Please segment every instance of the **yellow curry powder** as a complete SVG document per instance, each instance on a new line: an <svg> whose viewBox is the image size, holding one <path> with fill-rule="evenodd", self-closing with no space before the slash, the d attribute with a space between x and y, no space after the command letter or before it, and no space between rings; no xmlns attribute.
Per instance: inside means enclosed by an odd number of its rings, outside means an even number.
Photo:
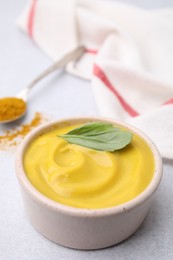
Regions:
<svg viewBox="0 0 173 260"><path fill-rule="evenodd" d="M47 120L41 115L41 113L36 112L32 121L26 124L18 126L19 127L13 128L13 129L9 131L9 130L4 132L4 135L1 135L0 138L0 149L3 150L7 150L9 147L14 146L19 144L22 138L28 134L31 130L45 121Z"/></svg>
<svg viewBox="0 0 173 260"><path fill-rule="evenodd" d="M9 98L1 98L0 101L0 121L12 120L18 117L24 113L26 109L26 105L25 101L19 98L11 97L7 97Z"/></svg>

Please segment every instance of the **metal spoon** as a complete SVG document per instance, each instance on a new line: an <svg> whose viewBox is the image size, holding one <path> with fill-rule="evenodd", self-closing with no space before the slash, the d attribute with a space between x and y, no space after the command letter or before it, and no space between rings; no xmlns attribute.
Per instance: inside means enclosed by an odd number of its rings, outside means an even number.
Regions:
<svg viewBox="0 0 173 260"><path fill-rule="evenodd" d="M52 65L33 80L32 79L31 83L16 95L15 98L17 98L22 99L25 103L27 100L28 94L31 89L41 80L54 71L61 68L65 68L66 65L71 61L75 61L79 59L85 51L85 48L82 46L80 46L65 55L59 60ZM8 120L1 120L0 123L8 123L16 120L22 117L26 113L26 109L23 113L12 119Z"/></svg>

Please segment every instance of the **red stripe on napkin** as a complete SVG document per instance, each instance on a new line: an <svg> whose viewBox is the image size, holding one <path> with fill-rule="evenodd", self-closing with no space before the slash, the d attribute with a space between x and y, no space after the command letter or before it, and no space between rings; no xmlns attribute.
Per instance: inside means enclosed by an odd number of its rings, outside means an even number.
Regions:
<svg viewBox="0 0 173 260"><path fill-rule="evenodd" d="M33 28L34 20L36 5L37 0L32 0L31 7L29 11L28 17L28 21L27 25L28 33L31 38L33 38Z"/></svg>
<svg viewBox="0 0 173 260"><path fill-rule="evenodd" d="M164 103L163 105L170 105L171 104L172 106L173 102L173 98L169 100Z"/></svg>
<svg viewBox="0 0 173 260"><path fill-rule="evenodd" d="M104 84L116 97L117 98L124 109L130 116L134 117L139 115L139 113L132 108L124 99L111 83L105 74L102 70L98 65L94 64L94 68L93 71L94 75L98 77Z"/></svg>
<svg viewBox="0 0 173 260"><path fill-rule="evenodd" d="M88 53L93 54L97 54L98 52L98 51L94 49L90 49L86 48L85 51Z"/></svg>

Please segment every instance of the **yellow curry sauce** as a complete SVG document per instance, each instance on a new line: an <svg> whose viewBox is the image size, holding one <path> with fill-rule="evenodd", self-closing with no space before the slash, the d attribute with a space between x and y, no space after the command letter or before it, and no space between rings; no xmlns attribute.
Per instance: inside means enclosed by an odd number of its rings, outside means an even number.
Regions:
<svg viewBox="0 0 173 260"><path fill-rule="evenodd" d="M94 150L77 145L69 143L63 139L57 136L68 132L81 125L77 125L69 126L47 132L34 139L26 151L24 157L24 167L28 178L34 187L47 197L53 200L69 206L80 208L94 209L112 207L126 202L132 199L141 193L148 185L153 177L154 171L154 160L153 155L147 143L134 133L132 141L125 149L113 152L106 152Z"/></svg>

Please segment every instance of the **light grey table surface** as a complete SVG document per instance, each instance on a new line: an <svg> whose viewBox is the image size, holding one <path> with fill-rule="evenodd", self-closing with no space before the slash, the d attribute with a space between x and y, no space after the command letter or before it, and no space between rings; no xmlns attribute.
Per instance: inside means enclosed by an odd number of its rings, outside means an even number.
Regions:
<svg viewBox="0 0 173 260"><path fill-rule="evenodd" d="M155 259L162 260L173 259L173 166L172 162L166 161L164 164L164 172L162 182L158 190L148 215L141 227L133 236L124 242L116 246L107 249L94 251L78 251L62 247L51 242L40 235L29 223L24 211L18 183L16 179L14 165L14 152L4 152L0 151L0 260L30 260L97 259L104 260L108 259L126 260ZM16 28L15 22L28 0L0 0L0 97L5 96L14 95L34 77L51 63L51 60L44 54L31 42L29 38ZM98 113L92 93L90 84L81 80L68 75L55 73L36 87L32 92L29 99L28 113L25 119L26 122L32 118L35 111L40 111L49 117L56 119L72 116L85 115L98 115ZM127 0L122 2L132 3L145 8L155 8L169 6L173 6L173 0L143 1ZM7 129L4 126L0 126L0 131Z"/></svg>

